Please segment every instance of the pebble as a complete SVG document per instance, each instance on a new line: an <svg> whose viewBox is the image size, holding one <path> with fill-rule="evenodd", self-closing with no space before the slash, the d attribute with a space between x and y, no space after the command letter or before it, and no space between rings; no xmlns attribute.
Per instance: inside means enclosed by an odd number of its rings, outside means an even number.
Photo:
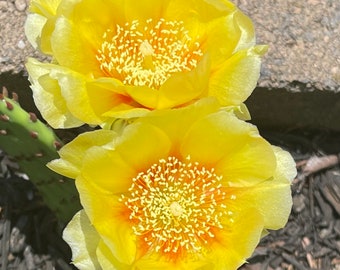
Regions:
<svg viewBox="0 0 340 270"><path fill-rule="evenodd" d="M18 41L17 45L19 49L24 49L26 45L24 41L23 40L19 40L19 43Z"/></svg>
<svg viewBox="0 0 340 270"><path fill-rule="evenodd" d="M25 11L27 6L26 0L15 0L15 6L18 11Z"/></svg>
<svg viewBox="0 0 340 270"><path fill-rule="evenodd" d="M0 11L4 11L3 12L7 11L7 8L8 6L6 1L0 1Z"/></svg>
<svg viewBox="0 0 340 270"><path fill-rule="evenodd" d="M21 234L18 228L14 227L12 230L10 238L10 249L12 253L18 253L22 252L26 245L25 240L26 242L26 236L23 234Z"/></svg>
<svg viewBox="0 0 340 270"><path fill-rule="evenodd" d="M305 199L304 195L300 194L298 195L297 195L293 197L293 201L294 205L293 206L293 210L297 213L298 213L302 212L305 208Z"/></svg>

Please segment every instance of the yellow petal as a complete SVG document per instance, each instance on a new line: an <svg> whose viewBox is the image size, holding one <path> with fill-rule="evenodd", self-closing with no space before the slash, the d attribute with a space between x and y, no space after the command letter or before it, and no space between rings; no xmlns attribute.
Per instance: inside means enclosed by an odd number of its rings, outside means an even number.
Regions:
<svg viewBox="0 0 340 270"><path fill-rule="evenodd" d="M176 149L177 154L179 150L179 145L184 136L187 132L189 127L196 121L210 113L216 112L220 109L220 105L215 98L205 98L195 103L188 107L184 107L180 109L164 110L157 110L153 111L146 115L148 117L139 118L137 122L141 122L154 125L158 127L165 132L171 141L174 149Z"/></svg>
<svg viewBox="0 0 340 270"><path fill-rule="evenodd" d="M274 174L276 167L276 162L274 154L269 143L260 137L256 138L249 138L244 141L244 145L239 147L238 149L231 150L215 167L217 172L223 175L223 182L228 186L251 186L259 182L266 180Z"/></svg>
<svg viewBox="0 0 340 270"><path fill-rule="evenodd" d="M83 122L73 116L70 111L64 99L63 98L61 90L57 80L51 77L50 73L53 68L60 68L50 64L41 63L35 59L29 58L27 64L26 62L26 67L30 75L29 76L30 81L32 84L31 88L32 88L34 100L36 105L44 118L48 121L51 126L55 128L65 128L81 126Z"/></svg>
<svg viewBox="0 0 340 270"><path fill-rule="evenodd" d="M62 96L56 94L55 99L62 99L74 117L93 125L102 124L112 117L126 117L130 110L134 110L133 114L139 116L148 110L179 107L188 105L203 97L215 96L223 106L239 105L248 97L256 84L259 74L260 57L263 53L263 47L254 47L254 30L250 19L238 10L232 2L221 0L208 1L152 0L142 0L137 2L132 0L101 1L89 0L75 0L63 1L57 0L45 4L41 0L37 0L32 3L31 16L27 21L27 35L32 44L44 52L53 56L53 62L70 71L60 76L60 69L54 74L59 74L57 79L62 91ZM134 27L140 32L142 40L149 42L150 29L162 19L166 21L165 25L175 24L175 28L183 24L183 28L173 30L181 32L173 38L184 39L183 48L188 48L188 54L177 64L176 55L167 57L160 62L159 72L148 77L149 82L140 82L138 66L141 62L136 60L139 56L139 40L121 38L117 45L136 49L116 54L126 56L119 59L117 63L113 60L116 49L111 49L115 42L108 36L117 37L116 34L125 28ZM113 82L110 88L103 82L106 78ZM126 71L122 69L124 62L133 71ZM166 38L154 31L153 33L161 40ZM165 42L160 49L167 49L169 43ZM170 68L173 62L178 68ZM148 88L140 85L153 85ZM116 65L122 60L122 66Z"/></svg>
<svg viewBox="0 0 340 270"><path fill-rule="evenodd" d="M215 1L200 1L190 0L186 1L176 0L171 0L165 14L166 18L173 18L178 20L182 20L188 23L188 20L192 20L194 17L197 21L206 22L224 16L233 11L235 7L233 3L229 1L223 1L219 0Z"/></svg>
<svg viewBox="0 0 340 270"><path fill-rule="evenodd" d="M234 270L244 263L248 257L250 257L252 253L259 241L262 233L263 222L262 217L255 209L247 209L233 220L232 224L229 228L227 227L216 236L217 240L210 248L210 252L206 255L211 263L210 268L206 268L204 269L225 270Z"/></svg>
<svg viewBox="0 0 340 270"><path fill-rule="evenodd" d="M255 87L260 74L260 67L261 61L260 56L265 52L266 48L262 46L256 46L256 47L246 50L239 51L221 65L211 76L209 86L209 95L217 97L219 101L222 105L236 105L246 100L249 96Z"/></svg>
<svg viewBox="0 0 340 270"><path fill-rule="evenodd" d="M51 77L57 80L60 87L62 96L66 103L68 108L74 116L83 121L87 123L95 125L103 122L99 115L96 114L93 107L91 106L91 102L88 95L88 90L86 87L86 78L80 74L67 69L59 70L55 69L51 71Z"/></svg>
<svg viewBox="0 0 340 270"><path fill-rule="evenodd" d="M153 109L157 106L159 98L159 91L155 89L150 88L146 86L129 86L125 88L127 92L130 96L132 98L138 103L147 108Z"/></svg>
<svg viewBox="0 0 340 270"><path fill-rule="evenodd" d="M291 181L296 174L296 168L295 163L289 153L278 147L272 147L274 150L275 156L277 160L277 166L272 178L252 186L244 187L239 187L231 190L230 192L236 195L236 200L232 201L233 205L232 207L241 208L254 207L261 213L264 219L264 226L268 229L278 229L283 227L287 222L291 209L292 204L291 187L290 185Z"/></svg>
<svg viewBox="0 0 340 270"><path fill-rule="evenodd" d="M52 0L48 1L40 0L33 0L30 2L30 6L29 8L30 12L34 12L42 15L46 17L50 17L55 15L57 11L58 6L62 0Z"/></svg>
<svg viewBox="0 0 340 270"><path fill-rule="evenodd" d="M159 90L159 99L155 109L159 109L175 107L181 105L192 102L193 100L197 100L208 89L208 85L210 69L209 58L204 56L203 59L198 63L197 67L189 72L183 72L174 74L163 84Z"/></svg>
<svg viewBox="0 0 340 270"><path fill-rule="evenodd" d="M68 243L71 248L72 252L72 259L73 263L78 269L83 270L97 270L101 269L96 254L96 250L100 240L100 236L91 224L83 209L77 213L75 215L64 230L63 233L63 239Z"/></svg>
<svg viewBox="0 0 340 270"><path fill-rule="evenodd" d="M39 48L43 53L51 55L52 53L51 44L50 39L53 31L58 7L61 1L62 0L54 0L48 1L34 0L31 1L29 9L32 13L28 15L27 19L25 23L25 33L28 39L34 48Z"/></svg>
<svg viewBox="0 0 340 270"><path fill-rule="evenodd" d="M109 127L111 123L115 121L118 119L124 119L137 118L145 116L149 111L148 109L142 108L133 108L128 105L123 104L125 105L115 107L115 108L108 111L103 114L104 117L111 117L111 119L110 119L101 125L104 129L104 126Z"/></svg>
<svg viewBox="0 0 340 270"><path fill-rule="evenodd" d="M24 28L25 30L25 34L29 42L30 42L34 49L38 48L39 39L41 35L42 30L47 20L45 17L38 14L32 13L34 14L29 14L26 19Z"/></svg>
<svg viewBox="0 0 340 270"><path fill-rule="evenodd" d="M103 270L104 269L110 269L127 270L131 270L131 266L129 265L124 264L118 261L117 258L115 258L110 250L106 244L102 241L101 240L97 249L97 254L98 260Z"/></svg>
<svg viewBox="0 0 340 270"><path fill-rule="evenodd" d="M92 146L95 145L99 146L107 144L113 143L117 135L115 132L104 130L100 130L81 134L72 141L62 147L58 153L61 159L54 160L48 163L48 167L53 170L61 174L74 179L79 175L82 167L84 153Z"/></svg>
<svg viewBox="0 0 340 270"><path fill-rule="evenodd" d="M91 107L92 107L96 115L102 116L102 120L111 115L115 112L124 110L132 109L139 106L125 91L124 87L121 82L113 78L100 78L102 79L93 80L87 82L86 86L87 92Z"/></svg>
<svg viewBox="0 0 340 270"><path fill-rule="evenodd" d="M118 261L124 264L132 264L135 259L136 253L136 235L133 233L131 225L128 218L129 212L125 209L125 205L118 201L120 197L105 193L98 189L84 178L80 177L75 181L80 194L81 202L91 222L94 226L104 242Z"/></svg>
<svg viewBox="0 0 340 270"><path fill-rule="evenodd" d="M83 154L83 162L82 175L87 179L94 179L93 184L98 188L111 194L126 193L131 184L131 180L135 177L137 173L134 167L123 159L119 153L120 152L105 149L102 147L92 147L91 149L87 150L87 152Z"/></svg>
<svg viewBox="0 0 340 270"><path fill-rule="evenodd" d="M235 116L241 120L247 121L251 119L250 113L247 107L244 103L242 103L238 106L228 106L224 107L226 111L232 112Z"/></svg>
<svg viewBox="0 0 340 270"><path fill-rule="evenodd" d="M238 119L231 113L220 111L220 112L209 115L193 124L189 129L183 140L181 147L181 152L183 156L189 156L194 160L204 164L208 164L216 169L217 173L223 175L223 183L231 185L241 185L254 183L254 181L263 181L272 175L276 166L274 154L269 144L260 137L255 126L242 121Z"/></svg>
<svg viewBox="0 0 340 270"><path fill-rule="evenodd" d="M253 207L257 209L262 215L264 219L264 224L265 228L270 229L278 229L283 227L286 223L288 219L291 210L292 202L292 198L291 193L290 184L288 180L284 178L275 178L258 184L252 187L243 187L237 188L233 191L236 196L235 204L237 204L237 208L247 208Z"/></svg>
<svg viewBox="0 0 340 270"><path fill-rule="evenodd" d="M64 17L59 17L56 21L55 25L55 29L51 37L51 41L53 53L53 55L59 64L69 68L84 75L96 74L97 76L102 73L99 67L98 62L95 57L94 50L96 53L96 48L94 48L92 42L83 42L83 38L80 33L77 25L74 25L71 21ZM99 39L97 42L99 43Z"/></svg>
<svg viewBox="0 0 340 270"><path fill-rule="evenodd" d="M275 174L275 177L280 178L284 178L290 181L292 181L296 176L297 175L296 164L289 152L282 150L280 147L272 146L274 152L277 160L277 166Z"/></svg>
<svg viewBox="0 0 340 270"><path fill-rule="evenodd" d="M243 13L239 10L237 10L234 15L234 18L236 26L239 30L241 33L240 38L237 45L235 49L235 51L246 49L251 47L255 45L255 35L254 26L250 18Z"/></svg>
<svg viewBox="0 0 340 270"><path fill-rule="evenodd" d="M140 20L138 21L143 22L151 18L155 21L158 21L159 19L164 17L162 13L166 10L168 3L171 1L167 0L157 0L159 1L151 0L141 0L137 1L131 0L125 0L124 2L126 21Z"/></svg>
<svg viewBox="0 0 340 270"><path fill-rule="evenodd" d="M154 163L159 161L162 158L166 158L169 154L171 147L171 142L169 138L166 133L157 127L153 125L137 123L126 127L122 136L119 142L116 147L116 151L120 153L121 157L128 163L137 171L143 171L148 168Z"/></svg>
<svg viewBox="0 0 340 270"><path fill-rule="evenodd" d="M192 256L187 256L185 260L181 260L176 262L172 262L154 253L149 255L144 256L138 260L137 260L135 265L137 269L150 270L189 270L187 269L194 270L211 270L211 262L205 258L200 257L198 260L199 255L195 254ZM208 265L210 267L205 267Z"/></svg>
<svg viewBox="0 0 340 270"><path fill-rule="evenodd" d="M241 49L246 49L251 47L255 45L255 37L254 30L250 21L250 26L245 25L243 30L242 26L246 23L240 23L247 20L239 20L240 17L243 18L240 11L236 9L227 15L217 19L209 23L205 38L206 42L206 49L210 56L211 57L212 65L218 69L226 61L236 52ZM249 18L244 15L246 19Z"/></svg>

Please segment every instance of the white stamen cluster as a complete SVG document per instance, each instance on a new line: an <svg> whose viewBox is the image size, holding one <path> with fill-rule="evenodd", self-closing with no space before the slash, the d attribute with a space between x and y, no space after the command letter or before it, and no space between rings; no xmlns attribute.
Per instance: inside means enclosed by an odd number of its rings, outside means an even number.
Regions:
<svg viewBox="0 0 340 270"><path fill-rule="evenodd" d="M215 231L223 228L221 221L222 216L230 215L231 211L228 211L224 202L227 194L223 191L221 181L222 177L215 174L214 169L207 169L197 163L192 163L188 157L185 161L181 161L174 157L170 157L166 160L162 159L157 163L151 166L146 172L142 172L134 179L128 195L122 196L121 200L131 212L130 219L134 225L133 230L136 235L149 246L151 250L165 254L170 254L194 253L198 252L215 237Z"/></svg>
<svg viewBox="0 0 340 270"><path fill-rule="evenodd" d="M148 86L152 88L157 89L174 73L178 72L189 71L196 67L197 63L202 55L199 42L193 42L184 27L182 21L167 21L161 18L158 22L148 19L143 27L138 20L133 21L122 26L117 25L116 30L108 29L103 35L103 42L96 56L102 70L106 76L118 78L126 85L143 86Z"/></svg>

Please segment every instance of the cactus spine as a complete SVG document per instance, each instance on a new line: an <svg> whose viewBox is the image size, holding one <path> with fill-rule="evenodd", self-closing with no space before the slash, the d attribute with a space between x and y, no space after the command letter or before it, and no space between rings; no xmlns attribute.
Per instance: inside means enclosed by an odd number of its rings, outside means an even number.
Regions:
<svg viewBox="0 0 340 270"><path fill-rule="evenodd" d="M26 173L41 194L46 204L56 215L61 222L68 222L76 212L81 208L77 191L73 180L63 177L47 168L46 164L53 159L58 158L57 151L62 145L52 130L36 118L34 113L27 113L19 104L15 99L15 94L12 99L7 97L7 90L4 89L3 94L0 93L0 148L15 159L18 163L22 172Z"/></svg>

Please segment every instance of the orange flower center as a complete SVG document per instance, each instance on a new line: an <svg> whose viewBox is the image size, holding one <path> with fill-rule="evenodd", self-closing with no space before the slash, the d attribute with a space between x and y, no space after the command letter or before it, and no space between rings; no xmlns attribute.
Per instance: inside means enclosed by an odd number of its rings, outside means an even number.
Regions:
<svg viewBox="0 0 340 270"><path fill-rule="evenodd" d="M188 253L193 254L201 251L214 239L216 230L219 230L223 228L221 217L232 214L224 203L225 202L226 194L223 190L221 182L222 177L215 174L214 169L207 169L197 163L192 163L188 157L185 161L181 161L174 157L170 157L166 160L162 159L157 163L153 165L145 172L140 173L137 177L133 179L133 183L129 190L129 196L122 196L122 200L130 211L130 219L133 223L133 231L139 238L147 246L149 251L153 250L173 259Z"/></svg>
<svg viewBox="0 0 340 270"><path fill-rule="evenodd" d="M128 23L123 26L118 25L115 31L108 29L103 35L103 41L101 47L98 51L96 57L100 64L100 68L106 76L120 79L125 85L146 86L157 89L173 74L177 72L189 71L195 68L202 55L199 43L192 40L183 26L183 22L179 21L165 21L163 18L156 22L149 18L143 27L138 20Z"/></svg>

